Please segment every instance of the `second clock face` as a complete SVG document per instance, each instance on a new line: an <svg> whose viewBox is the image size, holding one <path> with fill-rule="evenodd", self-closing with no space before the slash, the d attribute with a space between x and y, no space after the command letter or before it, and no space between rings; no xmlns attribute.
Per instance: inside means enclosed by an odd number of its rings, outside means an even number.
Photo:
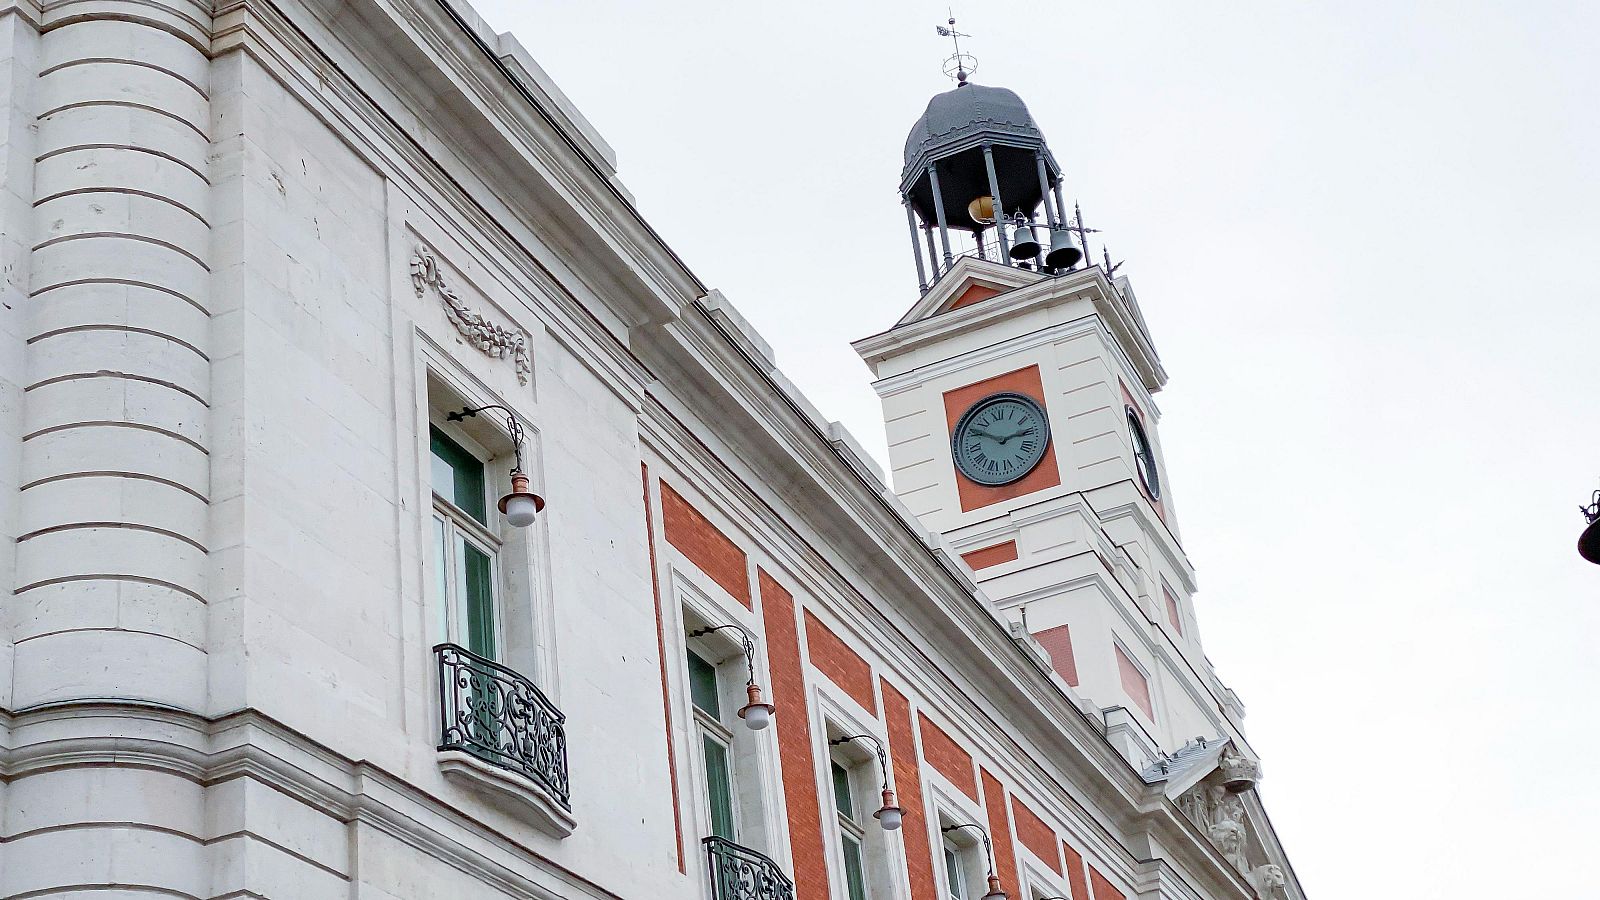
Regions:
<svg viewBox="0 0 1600 900"><path fill-rule="evenodd" d="M1049 425L1043 409L1033 398L1020 393L1004 392L991 395L977 402L962 415L952 435L952 451L956 466L965 477L977 483L992 486L1008 484L1025 476L1043 459L1049 439Z"/></svg>

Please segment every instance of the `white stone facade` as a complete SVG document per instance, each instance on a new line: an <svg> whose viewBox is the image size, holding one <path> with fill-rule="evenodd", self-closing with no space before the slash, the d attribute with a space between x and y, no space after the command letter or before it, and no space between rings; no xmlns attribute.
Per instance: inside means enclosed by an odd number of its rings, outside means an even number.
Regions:
<svg viewBox="0 0 1600 900"><path fill-rule="evenodd" d="M755 636L757 672L778 703L777 728L733 737L742 841L797 878L799 898L844 897L836 822L807 805L827 800L829 737L852 729L884 740L900 795L920 798L902 831L865 837L870 898L932 900L942 816L996 823L1011 897L1080 896L1062 857L1030 850L1024 804L1111 889L1130 897L1302 896L1255 798L1195 805L1215 766L1186 769L1185 784L1143 778L1065 685L888 488L851 439L798 396L728 302L704 288L635 213L610 150L511 38L493 34L458 0L8 0L0 5L4 282L0 347L0 581L11 585L0 630L0 897L367 898L707 898L711 890L699 839L709 832L683 653L737 650L685 636L698 622L734 622ZM549 507L528 530L490 522L504 663L564 713L571 808L530 780L468 755L441 752L437 645L451 638L434 596L428 434L453 408L503 403L526 429L525 466ZM1159 752L1175 752L1192 731L1244 744L1235 721L1177 714L1154 732ZM681 495L738 558L672 536L664 485ZM479 449L498 480L510 465L511 439L495 418L477 417L453 432ZM983 788L975 798L932 759L927 721L955 737ZM1249 822L1254 836L1246 872L1205 836L1218 822ZM728 590L742 570L751 596Z"/></svg>

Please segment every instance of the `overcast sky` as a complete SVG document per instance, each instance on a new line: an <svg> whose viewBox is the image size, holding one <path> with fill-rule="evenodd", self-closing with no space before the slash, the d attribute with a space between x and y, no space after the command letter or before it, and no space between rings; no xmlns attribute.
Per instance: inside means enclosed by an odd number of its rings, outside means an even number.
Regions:
<svg viewBox="0 0 1600 900"><path fill-rule="evenodd" d="M1249 707L1249 736L1266 761L1262 794L1305 888L1314 897L1485 898L1600 895L1600 796L1591 759L1600 747L1600 570L1575 555L1579 505L1600 483L1600 49L1600 5L1592 2L1050 2L965 2L956 12L980 65L974 80L1018 90L1042 127L1077 199L1132 279L1172 383L1159 395L1161 443L1188 551L1201 576L1196 605L1208 654ZM881 409L849 341L887 328L918 296L897 189L904 135L944 79L943 4L902 2L762 3L474 0L495 28L513 31L618 151L622 176L648 219L707 284L722 289L776 348L781 367L829 417L842 420L883 460Z"/></svg>

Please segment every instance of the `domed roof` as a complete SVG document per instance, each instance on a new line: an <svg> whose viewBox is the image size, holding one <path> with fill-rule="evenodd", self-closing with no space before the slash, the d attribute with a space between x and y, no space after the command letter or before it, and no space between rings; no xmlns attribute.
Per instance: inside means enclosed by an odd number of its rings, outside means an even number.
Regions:
<svg viewBox="0 0 1600 900"><path fill-rule="evenodd" d="M920 160L944 154L940 151L956 150L980 137L1008 145L1033 148L1043 146L1043 136L1020 97L1012 90L963 82L957 88L934 96L929 102L926 110L912 128L905 145L904 161L908 171Z"/></svg>

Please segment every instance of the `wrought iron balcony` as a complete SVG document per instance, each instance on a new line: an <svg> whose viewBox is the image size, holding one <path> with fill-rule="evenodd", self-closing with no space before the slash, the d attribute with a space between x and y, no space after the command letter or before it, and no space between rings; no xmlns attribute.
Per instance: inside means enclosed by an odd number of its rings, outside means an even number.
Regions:
<svg viewBox="0 0 1600 900"><path fill-rule="evenodd" d="M713 900L795 900L794 883L785 875L774 861L761 853L720 837L712 836L703 840L707 855Z"/></svg>
<svg viewBox="0 0 1600 900"><path fill-rule="evenodd" d="M439 644L435 649L439 665L441 718L440 751L460 751L530 779L544 788L567 810L571 810L564 716L530 680L513 670L453 644Z"/></svg>

